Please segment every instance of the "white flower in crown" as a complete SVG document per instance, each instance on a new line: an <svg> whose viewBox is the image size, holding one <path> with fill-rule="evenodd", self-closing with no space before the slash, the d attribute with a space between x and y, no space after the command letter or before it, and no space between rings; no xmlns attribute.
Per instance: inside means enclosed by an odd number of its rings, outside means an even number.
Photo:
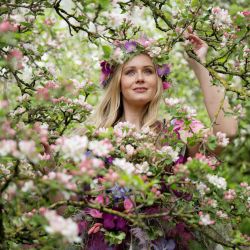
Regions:
<svg viewBox="0 0 250 250"><path fill-rule="evenodd" d="M155 57L159 56L161 53L161 48L158 46L152 46L147 49L148 53L152 58Z"/></svg>
<svg viewBox="0 0 250 250"><path fill-rule="evenodd" d="M111 58L113 60L119 64L122 64L124 60L124 51L119 47L117 47L114 52Z"/></svg>

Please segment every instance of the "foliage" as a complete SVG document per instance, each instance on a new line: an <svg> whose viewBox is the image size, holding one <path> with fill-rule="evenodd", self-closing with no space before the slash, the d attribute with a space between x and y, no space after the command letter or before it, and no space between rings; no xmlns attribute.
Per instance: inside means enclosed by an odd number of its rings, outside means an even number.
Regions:
<svg viewBox="0 0 250 250"><path fill-rule="evenodd" d="M94 243L103 241L102 250L109 244L124 244L129 234L142 235L138 243L163 245L169 250L173 244L185 248L188 241L197 249L206 247L207 239L230 248L249 245L249 193L248 179L249 175L249 48L247 42L249 38L249 12L245 2L233 1L230 5L219 1L111 1L43 1L2 1L0 8L0 77L1 81L0 114L0 193L0 244L2 249L18 249L28 247L43 249L61 249L67 243L85 244L87 231ZM167 121L164 127L156 134L146 130L136 132L132 125L120 123L117 127L97 131L92 127L86 127L86 136L74 134L74 127L81 127L99 99L99 62L103 55L103 44L132 39L142 31L155 39L161 37L169 54L171 88L164 93L165 104L162 103L161 114ZM209 50L206 62L201 62L209 71L215 84L224 86L228 98L233 108L232 113L240 117L239 135L227 148L219 159L212 157L210 151L225 140L221 137L208 135L206 129L193 117L194 113L185 103L200 107L202 100L199 88L183 57L184 52L199 62L190 46L180 46L186 40L183 35L188 26L192 26L194 31L208 44ZM202 146L200 154L184 163L180 156L186 144L193 145L200 141ZM204 108L198 108L197 115L208 127L212 126L207 116ZM68 205L64 218L53 211L63 205ZM219 231L221 226L228 227L228 235L220 236ZM63 196L60 202L53 199L59 193ZM169 240L154 242L164 235ZM170 99L174 96L182 99Z"/></svg>

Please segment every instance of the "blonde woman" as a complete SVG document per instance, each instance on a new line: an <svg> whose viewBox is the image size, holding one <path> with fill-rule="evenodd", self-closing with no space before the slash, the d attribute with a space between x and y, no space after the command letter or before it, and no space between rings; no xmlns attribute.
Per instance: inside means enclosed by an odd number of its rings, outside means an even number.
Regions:
<svg viewBox="0 0 250 250"><path fill-rule="evenodd" d="M98 128L103 127L110 127L121 121L127 121L135 125L138 130L144 127L148 126L153 129L156 129L158 125L158 110L162 95L163 90L166 86L166 78L169 72L169 67L165 64L159 66L156 63L157 54L152 52L153 48L149 46L150 42L146 41L138 41L144 46L145 50L138 48L138 43L132 41L124 44L125 50L124 62L119 57L119 63L114 63L114 56L111 62L106 61L102 62L102 82L105 88L103 97L89 121ZM213 129L211 132L215 134L219 131L225 133L230 139L236 135L238 123L235 118L224 115L224 111L229 111L229 103L224 99L223 107L217 115L221 102L224 98L224 90L220 87L211 85L209 73L204 66L190 58L187 59L190 66L194 71L199 81L204 98L205 105L210 118L213 123ZM205 62L207 50L207 44L203 41L189 29L186 38L193 46L194 51L201 62ZM188 148L188 155L193 156L198 150L198 144L196 147ZM221 151L219 147L215 151L217 154ZM120 53L121 52L119 43L117 47ZM115 52L117 55L117 48Z"/></svg>

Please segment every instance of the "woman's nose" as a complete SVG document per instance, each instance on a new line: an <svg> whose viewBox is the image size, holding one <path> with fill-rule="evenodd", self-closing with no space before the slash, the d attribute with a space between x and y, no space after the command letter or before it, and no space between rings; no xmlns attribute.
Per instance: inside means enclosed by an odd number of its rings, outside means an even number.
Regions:
<svg viewBox="0 0 250 250"><path fill-rule="evenodd" d="M137 74L137 80L136 78L137 82L143 82L144 81L144 77L143 72L139 71Z"/></svg>

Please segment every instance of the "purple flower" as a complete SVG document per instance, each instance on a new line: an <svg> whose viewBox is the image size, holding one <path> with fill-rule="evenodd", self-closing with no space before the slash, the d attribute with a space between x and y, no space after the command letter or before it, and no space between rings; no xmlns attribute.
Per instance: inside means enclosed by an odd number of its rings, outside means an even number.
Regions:
<svg viewBox="0 0 250 250"><path fill-rule="evenodd" d="M126 50L127 53L131 53L132 52L136 49L137 43L134 41L129 41L125 42L124 46Z"/></svg>
<svg viewBox="0 0 250 250"><path fill-rule="evenodd" d="M85 231L87 230L88 223L86 223L88 222L83 220L81 221L80 221L77 223L78 227L79 235L80 235Z"/></svg>
<svg viewBox="0 0 250 250"><path fill-rule="evenodd" d="M115 246L109 246L105 241L104 234L102 232L98 232L96 233L91 235L90 239L88 240L87 247L86 249L91 250L115 250L119 249Z"/></svg>
<svg viewBox="0 0 250 250"><path fill-rule="evenodd" d="M112 164L113 160L113 157L110 156L105 158L105 163L110 164Z"/></svg>
<svg viewBox="0 0 250 250"><path fill-rule="evenodd" d="M159 238L159 239L153 241L152 246L154 250L162 250L160 249L169 250L174 250L176 248L176 244L174 240L172 239L166 240L168 239L163 238Z"/></svg>
<svg viewBox="0 0 250 250"><path fill-rule="evenodd" d="M126 220L118 216L112 214L108 214L106 213L104 214L103 215L103 225L105 229L110 230L127 231L127 224Z"/></svg>
<svg viewBox="0 0 250 250"><path fill-rule="evenodd" d="M170 68L168 64L164 64L160 66L158 64L157 71L158 75L161 77L168 75L170 72Z"/></svg>
<svg viewBox="0 0 250 250"><path fill-rule="evenodd" d="M106 61L102 61L100 64L101 68L103 74L108 75L112 72L112 69L110 64Z"/></svg>
<svg viewBox="0 0 250 250"><path fill-rule="evenodd" d="M101 79L100 79L102 84L105 85L105 82L109 77L112 73L112 71L113 71L111 66L107 61L103 61L100 63L101 69Z"/></svg>

